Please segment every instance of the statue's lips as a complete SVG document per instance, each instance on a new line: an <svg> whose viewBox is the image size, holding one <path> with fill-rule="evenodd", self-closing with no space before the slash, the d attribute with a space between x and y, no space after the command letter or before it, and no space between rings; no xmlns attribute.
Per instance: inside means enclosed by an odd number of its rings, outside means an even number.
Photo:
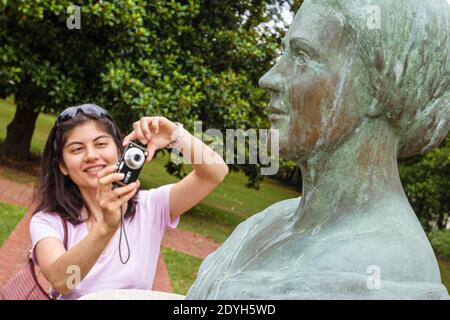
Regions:
<svg viewBox="0 0 450 320"><path fill-rule="evenodd" d="M275 121L280 120L283 118L287 117L288 115L285 111L276 107L272 105L269 105L269 110L270 114L267 118L271 121Z"/></svg>
<svg viewBox="0 0 450 320"><path fill-rule="evenodd" d="M283 119L289 116L285 114L272 114L268 116L268 119L273 122L274 121L278 121Z"/></svg>
<svg viewBox="0 0 450 320"><path fill-rule="evenodd" d="M271 114L282 115L286 115L289 113L284 110L273 105L274 104L269 104L269 108L268 109L270 113Z"/></svg>

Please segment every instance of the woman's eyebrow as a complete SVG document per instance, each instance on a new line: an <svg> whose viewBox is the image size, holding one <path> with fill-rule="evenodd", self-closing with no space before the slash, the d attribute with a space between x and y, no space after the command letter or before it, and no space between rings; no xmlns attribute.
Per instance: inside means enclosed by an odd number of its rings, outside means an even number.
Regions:
<svg viewBox="0 0 450 320"><path fill-rule="evenodd" d="M97 137L93 140L94 142L102 138L108 138L111 136L105 135L101 135Z"/></svg>
<svg viewBox="0 0 450 320"><path fill-rule="evenodd" d="M72 145L78 144L82 144L82 142L78 141L74 141L70 143L65 146L66 148Z"/></svg>
<svg viewBox="0 0 450 320"><path fill-rule="evenodd" d="M66 145L66 147L68 147L75 144L83 144L82 142L78 141L73 141ZM92 141L94 142L102 138L109 138L109 136L107 135L101 135L97 137Z"/></svg>

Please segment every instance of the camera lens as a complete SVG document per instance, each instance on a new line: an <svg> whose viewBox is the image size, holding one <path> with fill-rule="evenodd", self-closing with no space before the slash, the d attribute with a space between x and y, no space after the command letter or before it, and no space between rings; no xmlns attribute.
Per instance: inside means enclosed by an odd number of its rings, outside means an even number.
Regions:
<svg viewBox="0 0 450 320"><path fill-rule="evenodd" d="M127 150L124 157L125 164L130 168L134 169L138 169L142 167L144 164L145 159L143 151L137 148L132 148L128 150Z"/></svg>

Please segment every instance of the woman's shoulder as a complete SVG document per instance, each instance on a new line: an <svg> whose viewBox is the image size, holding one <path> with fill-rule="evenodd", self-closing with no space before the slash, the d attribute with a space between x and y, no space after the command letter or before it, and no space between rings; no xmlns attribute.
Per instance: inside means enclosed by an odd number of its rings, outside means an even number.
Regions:
<svg viewBox="0 0 450 320"><path fill-rule="evenodd" d="M141 203L158 200L166 198L168 198L171 188L174 184L169 184L165 185L154 188L143 190L138 191L137 201Z"/></svg>
<svg viewBox="0 0 450 320"><path fill-rule="evenodd" d="M64 235L64 228L60 217L57 212L39 211L32 216L29 227L29 230L33 246L40 240L46 237L55 237L62 240Z"/></svg>
<svg viewBox="0 0 450 320"><path fill-rule="evenodd" d="M33 223L41 221L52 222L56 222L61 220L61 219L58 213L49 211L41 210L33 214L30 223Z"/></svg>
<svg viewBox="0 0 450 320"><path fill-rule="evenodd" d="M173 184L168 184L153 189L143 190L139 191L137 201L137 215L142 219L151 219L151 223L156 226L160 226L161 230L165 229L168 226L172 226L170 219L170 191Z"/></svg>

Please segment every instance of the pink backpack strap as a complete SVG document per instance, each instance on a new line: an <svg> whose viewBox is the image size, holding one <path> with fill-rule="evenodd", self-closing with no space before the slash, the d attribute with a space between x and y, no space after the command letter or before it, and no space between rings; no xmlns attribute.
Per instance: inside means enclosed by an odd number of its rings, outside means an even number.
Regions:
<svg viewBox="0 0 450 320"><path fill-rule="evenodd" d="M63 243L66 250L68 250L68 229L66 220L65 220L61 217L60 216L63 225L64 231L64 238Z"/></svg>

